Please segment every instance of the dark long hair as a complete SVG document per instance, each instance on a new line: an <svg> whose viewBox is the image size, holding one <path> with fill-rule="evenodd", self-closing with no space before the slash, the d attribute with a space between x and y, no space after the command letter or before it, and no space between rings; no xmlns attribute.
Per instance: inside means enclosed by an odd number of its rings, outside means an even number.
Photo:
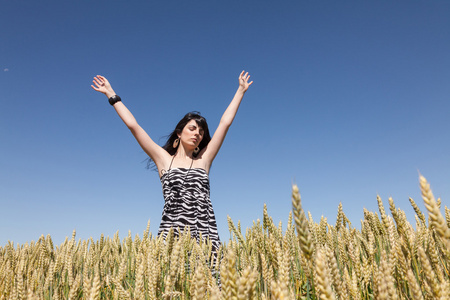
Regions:
<svg viewBox="0 0 450 300"><path fill-rule="evenodd" d="M199 114L201 112L194 111L186 114L178 123L173 131L169 134L166 143L161 147L164 149L171 155L173 155L177 152L177 148L174 148L173 145L174 141L178 138L178 134L182 134L181 133L188 122L194 119L198 126L202 128L204 132L202 140L199 145L199 150L197 154L193 154L195 158L206 146L207 146L211 139L207 122L205 118ZM151 158L148 158L147 163L147 168L155 169L156 171L156 166Z"/></svg>

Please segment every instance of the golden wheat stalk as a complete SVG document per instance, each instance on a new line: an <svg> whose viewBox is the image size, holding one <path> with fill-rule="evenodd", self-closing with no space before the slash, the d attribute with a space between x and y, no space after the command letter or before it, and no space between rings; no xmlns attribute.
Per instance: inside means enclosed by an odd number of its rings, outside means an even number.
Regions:
<svg viewBox="0 0 450 300"><path fill-rule="evenodd" d="M309 228L308 221L306 218L306 216L301 204L301 199L298 187L294 184L292 187L292 201L294 217L295 222L300 244L301 249L303 253L307 259L311 259L313 252L313 247L311 234Z"/></svg>
<svg viewBox="0 0 450 300"><path fill-rule="evenodd" d="M439 216L439 201L432 202L433 197L428 185L422 180L422 190L430 211L430 226L426 226L420 216L416 215L416 229L406 218L405 212L397 208L390 198L390 207L396 220L386 215L379 198L380 219L377 213L365 210L360 230L351 226L340 205L338 209L337 226L331 226L323 216L317 224L310 215L308 221L302 208L298 189L293 189L293 212L284 233L281 225L275 226L265 207L266 230L259 220L245 230L245 236L236 237L241 232L240 223L232 229L235 236L228 244L223 244L217 252L217 262L211 259L211 243L206 240L197 241L191 237L189 227L178 233L178 237L172 229L165 240L162 236L154 237L150 234L148 224L142 239L136 234L133 238L131 232L121 241L117 232L112 239L103 235L96 241L92 238L75 243L75 231L59 246L54 246L50 235L40 237L38 241L16 246L11 242L0 248L0 299L86 299L244 299L333 299L449 299L450 283L447 229L443 225L448 226L450 211L446 208L445 220ZM311 258L307 258L300 242L302 231L310 243Z"/></svg>
<svg viewBox="0 0 450 300"><path fill-rule="evenodd" d="M450 249L450 230L445 219L442 215L440 211L439 206L434 197L429 184L425 178L420 174L419 181L423 199L426 207L428 211L431 222L433 226L440 236L444 239L444 243L445 243L448 249Z"/></svg>
<svg viewBox="0 0 450 300"><path fill-rule="evenodd" d="M320 295L320 299L325 300L334 300L335 298L334 294L331 288L331 282L329 272L327 265L327 258L325 254L323 254L323 251L320 247L316 252L315 266L317 282L317 286Z"/></svg>

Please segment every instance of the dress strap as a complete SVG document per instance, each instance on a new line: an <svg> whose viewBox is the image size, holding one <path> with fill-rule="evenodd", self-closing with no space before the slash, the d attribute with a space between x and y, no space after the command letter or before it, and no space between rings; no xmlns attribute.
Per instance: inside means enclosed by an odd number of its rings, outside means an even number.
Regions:
<svg viewBox="0 0 450 300"><path fill-rule="evenodd" d="M175 157L175 155L173 155L171 162L169 166L169 169L167 170L170 170L174 159Z"/></svg>
<svg viewBox="0 0 450 300"><path fill-rule="evenodd" d="M175 157L175 154L172 158L171 163L170 163L168 171L172 170L171 169L172 164ZM193 159L192 157L191 163L189 169L189 171L192 167L193 163Z"/></svg>

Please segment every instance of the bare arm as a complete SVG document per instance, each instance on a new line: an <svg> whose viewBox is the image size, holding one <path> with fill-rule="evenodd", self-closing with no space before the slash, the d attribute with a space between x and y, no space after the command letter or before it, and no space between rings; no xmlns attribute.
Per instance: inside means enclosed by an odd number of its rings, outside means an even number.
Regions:
<svg viewBox="0 0 450 300"><path fill-rule="evenodd" d="M163 163L167 158L167 156L170 156L165 150L153 141L150 137L141 127L137 122L133 115L121 101L114 103L113 106L119 116L134 136L139 144L142 148L149 156L155 163L158 168L163 167ZM94 85L90 85L93 89L106 95L107 99L115 95L116 95L109 82L105 77L98 75L93 80Z"/></svg>
<svg viewBox="0 0 450 300"><path fill-rule="evenodd" d="M211 140L208 145L204 151L203 156L207 163L207 167L208 171L212 163L219 150L234 119L245 93L253 81L249 82L250 75L242 71L239 77L239 86L231 102L224 113L222 117L218 127L215 132Z"/></svg>

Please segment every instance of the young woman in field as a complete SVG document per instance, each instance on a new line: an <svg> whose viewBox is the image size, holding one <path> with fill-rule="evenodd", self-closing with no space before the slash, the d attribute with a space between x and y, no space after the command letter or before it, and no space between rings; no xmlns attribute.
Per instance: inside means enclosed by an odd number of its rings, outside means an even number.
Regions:
<svg viewBox="0 0 450 300"><path fill-rule="evenodd" d="M171 227L176 234L178 229L182 230L188 225L190 229L191 236L199 240L200 234L205 238L209 238L214 249L218 249L220 243L214 214L210 199L209 176L209 171L213 161L217 154L233 121L245 93L253 81L249 82L250 75L242 71L239 77L239 86L235 95L222 117L218 127L211 139L206 119L196 113L188 113L181 119L163 147L155 143L139 125L131 113L117 96L106 78L98 75L94 78L92 88L106 95L119 116L130 130L142 148L154 163L158 171L162 185L165 203L158 235L166 236Z"/></svg>

